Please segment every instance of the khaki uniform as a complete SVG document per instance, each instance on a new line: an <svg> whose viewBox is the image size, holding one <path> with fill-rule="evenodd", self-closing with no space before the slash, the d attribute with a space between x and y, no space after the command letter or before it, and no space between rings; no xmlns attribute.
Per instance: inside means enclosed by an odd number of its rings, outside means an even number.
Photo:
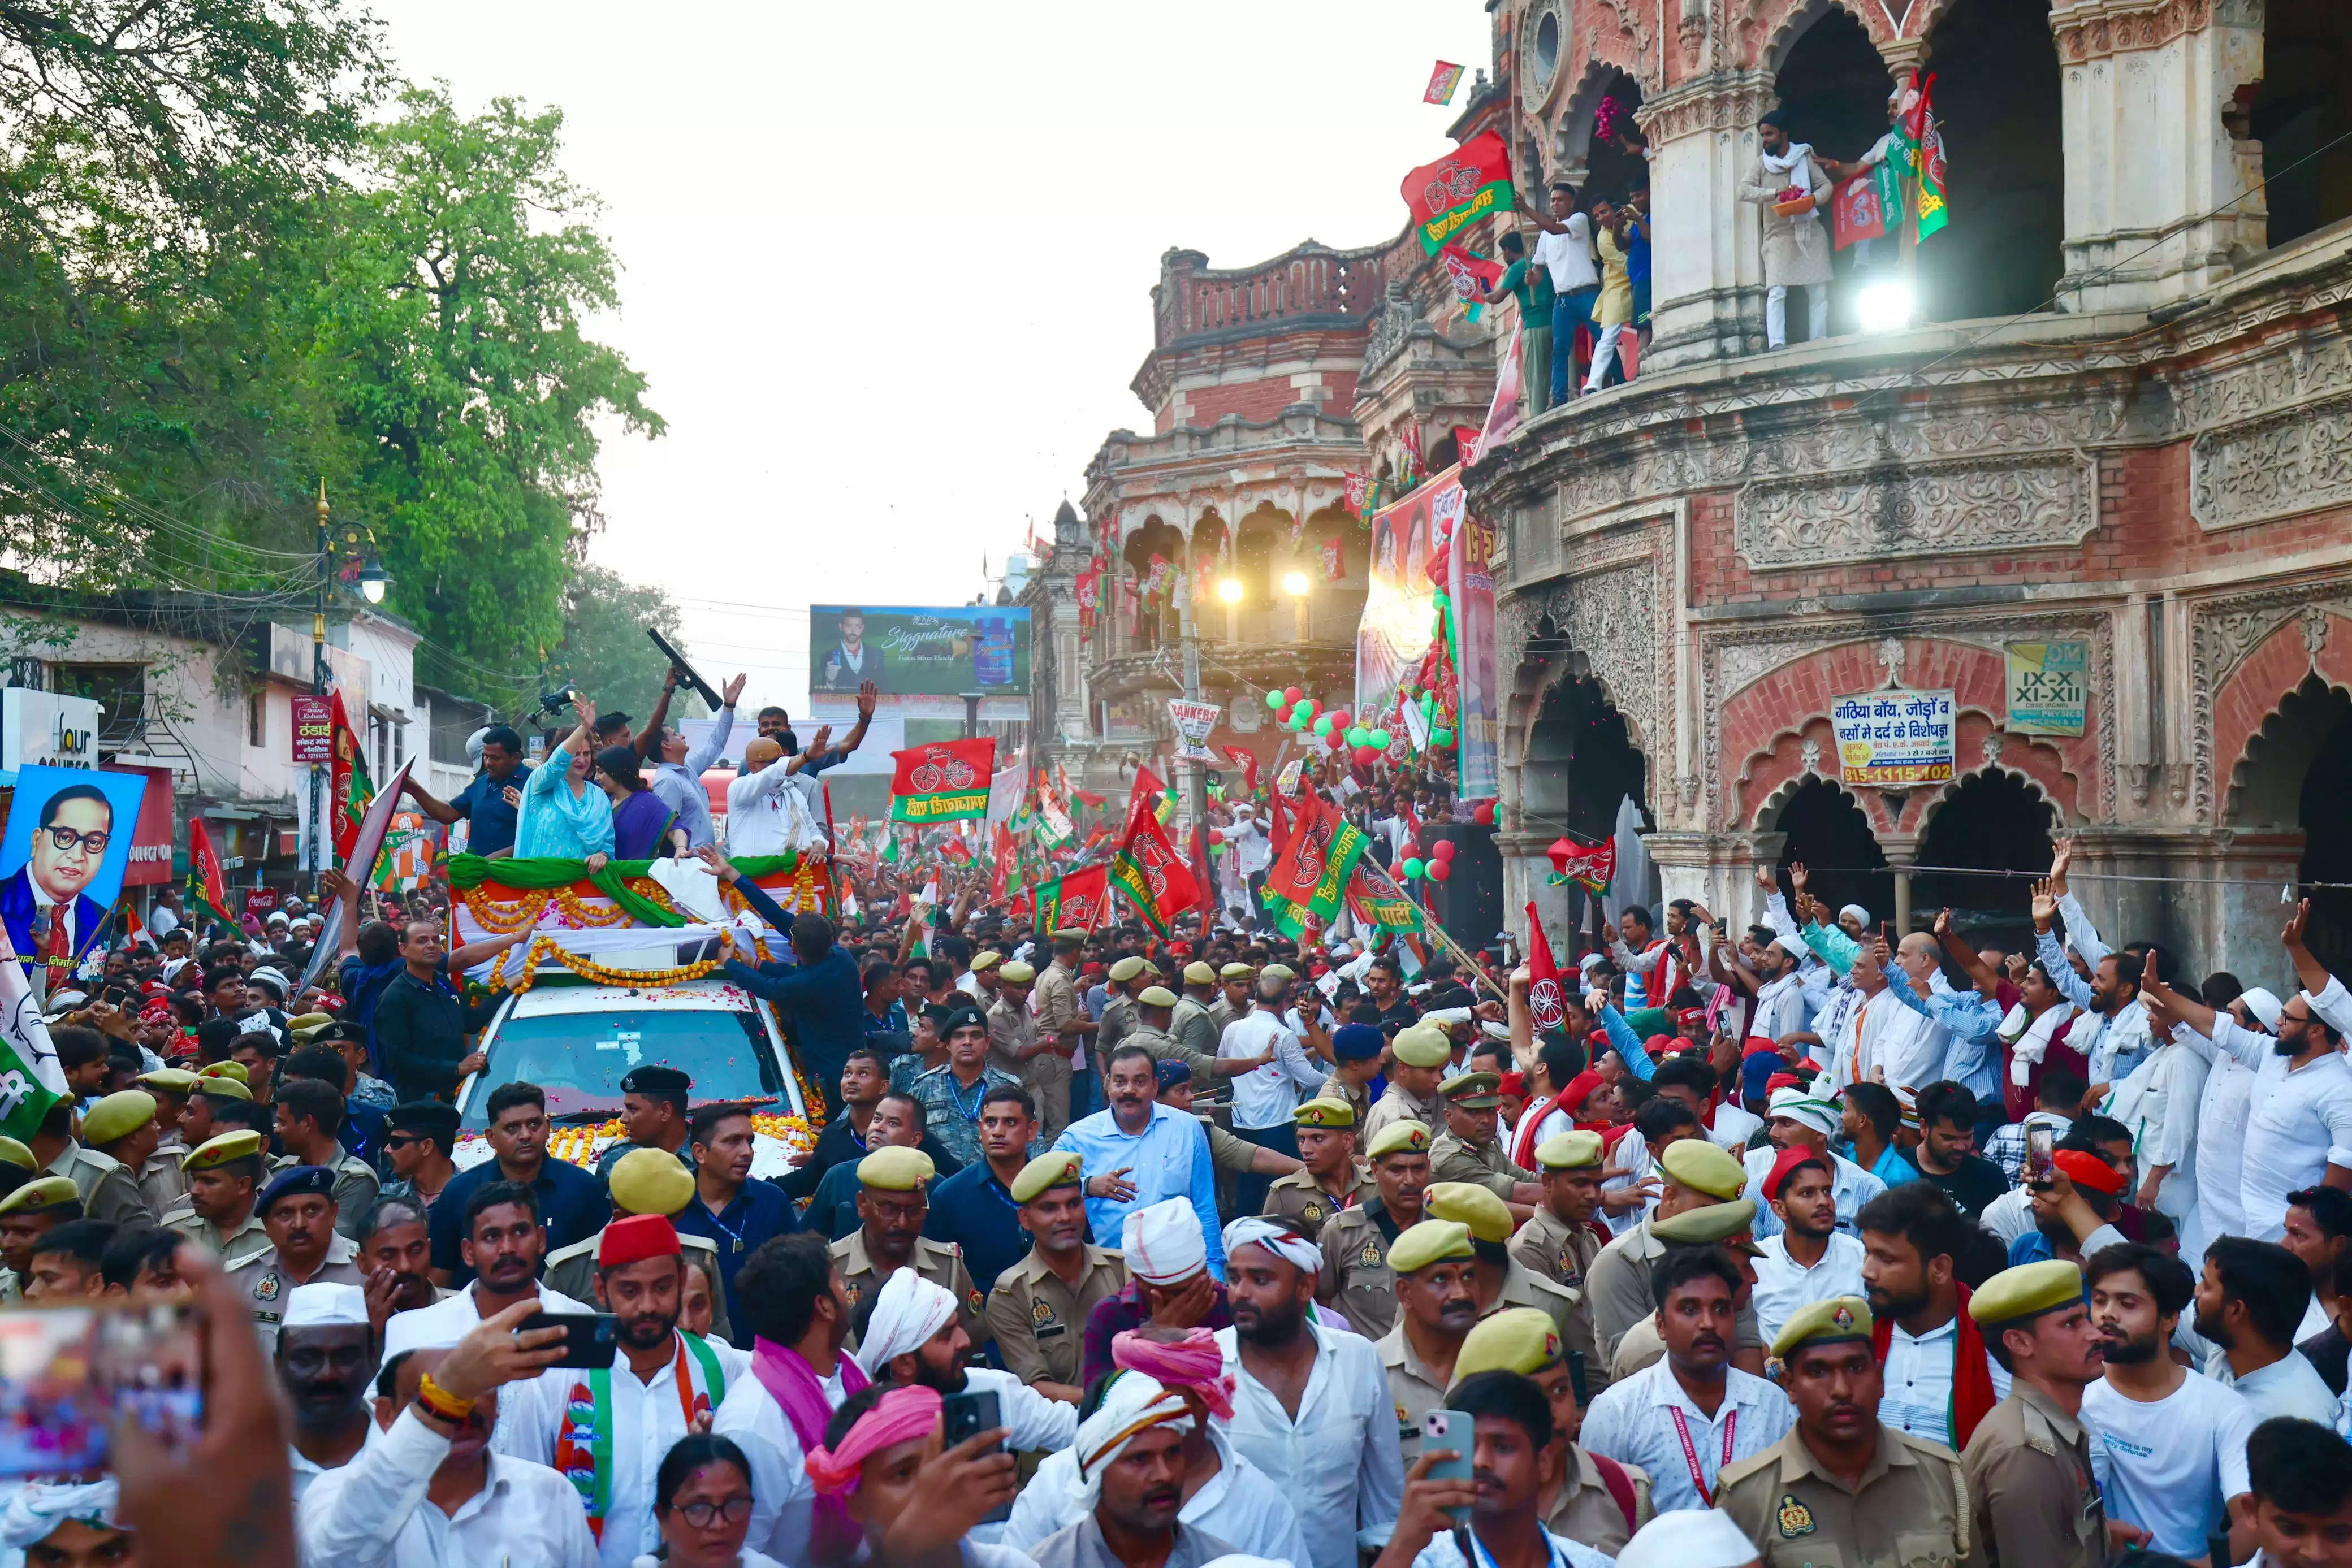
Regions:
<svg viewBox="0 0 2352 1568"><path fill-rule="evenodd" d="M1214 1168L1239 1174L1246 1174L1252 1171L1257 1145L1251 1145L1225 1128L1220 1127L1207 1115L1195 1113L1209 1144Z"/></svg>
<svg viewBox="0 0 2352 1568"><path fill-rule="evenodd" d="M1717 1504L1757 1546L1768 1568L1975 1568L1975 1529L1960 1460L1949 1450L1881 1424L1877 1454L1853 1490L1819 1469L1800 1431L1793 1429L1769 1449L1725 1468L1717 1479Z"/></svg>
<svg viewBox="0 0 2352 1568"><path fill-rule="evenodd" d="M1206 1009L1219 1034L1220 1041L1223 1030L1240 1016L1222 990L1215 1000L1209 1004Z"/></svg>
<svg viewBox="0 0 2352 1568"><path fill-rule="evenodd" d="M1448 1377L1430 1368L1408 1341L1406 1326L1401 1314L1398 1322L1374 1346L1386 1371L1388 1389L1395 1410L1400 1442L1407 1468L1419 1457L1423 1437L1423 1416L1430 1411L1444 1408Z"/></svg>
<svg viewBox="0 0 2352 1568"><path fill-rule="evenodd" d="M1312 1173L1304 1169L1275 1179L1269 1188L1263 1213L1288 1219L1311 1239L1318 1239L1327 1223L1339 1214L1378 1197L1377 1182L1360 1174L1351 1187L1337 1198L1320 1186Z"/></svg>
<svg viewBox="0 0 2352 1568"><path fill-rule="evenodd" d="M918 1236L910 1263L919 1276L948 1290L957 1301L958 1319L976 1348L988 1342L989 1333L984 1315L986 1298L973 1282L964 1264L961 1246ZM879 1290L883 1279L868 1257L863 1227L830 1245L829 1251L842 1273L853 1315L872 1292ZM853 1335L848 1347L855 1350L856 1342Z"/></svg>
<svg viewBox="0 0 2352 1568"><path fill-rule="evenodd" d="M1072 1071L1070 1058L1057 1051L1045 1050L1023 1061L1017 1053L1038 1043L1042 1037L1025 1005L1002 998L988 1009L989 1064L1013 1076L1031 1091L1041 1121L1041 1137L1049 1145L1068 1124Z"/></svg>
<svg viewBox="0 0 2352 1568"><path fill-rule="evenodd" d="M1111 1051L1140 1027L1139 1010L1132 998L1114 988L1108 1000L1089 1055L1098 1064L1107 1061Z"/></svg>
<svg viewBox="0 0 2352 1568"><path fill-rule="evenodd" d="M1207 1006L1188 996L1181 997L1172 1011L1169 1032L1181 1047L1213 1060L1216 1058L1222 1037L1222 1027L1213 1018ZM1203 1075L1196 1066L1194 1073L1196 1086L1201 1083Z"/></svg>
<svg viewBox="0 0 2352 1568"><path fill-rule="evenodd" d="M45 1168L44 1175L68 1176L76 1183L86 1217L120 1225L133 1221L151 1225L159 1218L149 1207L130 1169L110 1156L70 1140L63 1151Z"/></svg>
<svg viewBox="0 0 2352 1568"><path fill-rule="evenodd" d="M331 1169L336 1173L331 1196L338 1207L337 1232L356 1242L362 1226L380 1190L381 1179L372 1166L338 1145ZM268 1163L272 1172L291 1168L299 1163L294 1156L281 1156Z"/></svg>
<svg viewBox="0 0 2352 1568"><path fill-rule="evenodd" d="M162 1228L204 1242L221 1255L226 1266L233 1268L272 1245L260 1218L250 1213L241 1224L225 1236L209 1222L197 1216L191 1206L184 1203L161 1218Z"/></svg>
<svg viewBox="0 0 2352 1568"><path fill-rule="evenodd" d="M1513 1201L1516 1186L1538 1180L1535 1174L1511 1164L1498 1139L1477 1148L1448 1133L1440 1133L1432 1143L1429 1152L1432 1181L1459 1182L1478 1186L1507 1202Z"/></svg>
<svg viewBox="0 0 2352 1568"><path fill-rule="evenodd" d="M1562 1331L1564 1347L1580 1354L1584 1361L1587 1402L1611 1382L1610 1373L1598 1355L1590 1303L1584 1298L1586 1276L1605 1242L1590 1226L1571 1227L1545 1206L1538 1206L1534 1216L1516 1232L1508 1248L1513 1260L1533 1273L1578 1294L1578 1303Z"/></svg>
<svg viewBox="0 0 2352 1568"><path fill-rule="evenodd" d="M1213 1051L1204 1054L1188 1048L1172 1036L1139 1023L1127 1038L1126 1043L1141 1047L1150 1051L1156 1061L1181 1061L1186 1063L1191 1073L1192 1085L1196 1093L1208 1092L1216 1082Z"/></svg>
<svg viewBox="0 0 2352 1568"><path fill-rule="evenodd" d="M187 1186L182 1164L188 1150L184 1144L175 1144L167 1148L161 1147L146 1160L135 1179L143 1200L152 1213L160 1217L178 1207L186 1197Z"/></svg>
<svg viewBox="0 0 2352 1568"><path fill-rule="evenodd" d="M1533 1307L1546 1312L1559 1329L1565 1344L1568 1327L1581 1299L1580 1292L1562 1288L1512 1260L1508 1265L1504 1283L1494 1303L1481 1312L1482 1319L1510 1308Z"/></svg>
<svg viewBox="0 0 2352 1568"><path fill-rule="evenodd" d="M1592 1454L1572 1444L1569 1451L1573 1463L1543 1522L1553 1534L1582 1543L1612 1557L1621 1552L1633 1531L1654 1517L1649 1476L1642 1467L1618 1462L1633 1497L1633 1520L1630 1526L1616 1497L1610 1490Z"/></svg>
<svg viewBox="0 0 2352 1568"><path fill-rule="evenodd" d="M1388 1249L1402 1228L1388 1215L1377 1194L1363 1204L1337 1215L1325 1224L1319 1240L1326 1262L1318 1278L1317 1298L1339 1308L1361 1335L1377 1340L1395 1326L1400 1310L1393 1272L1387 1262Z"/></svg>
<svg viewBox="0 0 2352 1568"><path fill-rule="evenodd" d="M1117 1294L1128 1282L1129 1271L1121 1252L1087 1245L1084 1249L1085 1264L1075 1288L1064 1282L1036 1249L1003 1273L987 1298L986 1317L1006 1369L1026 1385L1045 1381L1082 1387L1083 1335L1087 1321L1097 1304Z"/></svg>
<svg viewBox="0 0 2352 1568"><path fill-rule="evenodd" d="M603 1234L601 1230L590 1238L546 1254L541 1279L545 1288L583 1302L595 1302L596 1256ZM715 1283L721 1278L717 1271L717 1246L710 1239L679 1233L678 1241L689 1251L688 1263L698 1261L693 1253L698 1252L708 1278ZM731 1337L724 1289L713 1289L710 1336L724 1339Z"/></svg>
<svg viewBox="0 0 2352 1568"><path fill-rule="evenodd" d="M280 1262L275 1246L266 1246L228 1270L229 1282L250 1302L252 1316L267 1358L273 1355L287 1298L298 1285L321 1283L365 1285L367 1271L357 1263L357 1248L339 1233L330 1239L325 1258L317 1272L307 1280L297 1280Z"/></svg>
<svg viewBox="0 0 2352 1568"><path fill-rule="evenodd" d="M1384 1093L1360 1124L1359 1145L1368 1149L1376 1134L1392 1123L1418 1119L1430 1128L1433 1137L1444 1131L1443 1101L1433 1096L1426 1101L1415 1097L1396 1082L1391 1080Z"/></svg>
<svg viewBox="0 0 2352 1568"><path fill-rule="evenodd" d="M1664 1254L1668 1244L1651 1236L1649 1220L1645 1220L1603 1247L1587 1270L1583 1297L1590 1309L1594 1337L1604 1364L1615 1360L1620 1341L1636 1322L1653 1318L1656 1310L1650 1281L1655 1261ZM1735 1350L1763 1349L1764 1342L1751 1305L1742 1304L1736 1319Z"/></svg>
<svg viewBox="0 0 2352 1568"><path fill-rule="evenodd" d="M1360 1146L1370 1134L1366 1128L1374 1107L1368 1085L1351 1083L1336 1071L1328 1076L1312 1098L1342 1101L1350 1105L1355 1113Z"/></svg>
<svg viewBox="0 0 2352 1568"><path fill-rule="evenodd" d="M2020 1379L2011 1394L1980 1421L1968 1444L1962 1462L1975 1508L1973 1525L1979 1560L1989 1568L2095 1568L2106 1558L2107 1543L2102 1497L2093 1474L2091 1441L2084 1426L2031 1385Z"/></svg>

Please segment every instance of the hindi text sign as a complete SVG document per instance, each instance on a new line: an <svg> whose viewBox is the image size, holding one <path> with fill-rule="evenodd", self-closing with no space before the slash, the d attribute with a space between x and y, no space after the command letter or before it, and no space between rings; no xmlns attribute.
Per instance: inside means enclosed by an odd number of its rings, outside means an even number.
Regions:
<svg viewBox="0 0 2352 1568"><path fill-rule="evenodd" d="M1841 697L1832 704L1832 716L1840 758L1841 780L1849 787L1896 788L1948 781L1955 778L1955 708L1952 692L1890 689Z"/></svg>

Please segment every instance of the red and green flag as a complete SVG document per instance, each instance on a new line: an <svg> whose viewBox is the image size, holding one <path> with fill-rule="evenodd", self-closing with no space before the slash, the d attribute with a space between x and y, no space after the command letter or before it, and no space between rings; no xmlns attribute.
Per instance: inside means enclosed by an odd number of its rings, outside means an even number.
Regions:
<svg viewBox="0 0 2352 1568"><path fill-rule="evenodd" d="M1300 800L1297 824L1286 847L1268 873L1262 896L1267 914L1284 934L1296 938L1309 926L1328 926L1345 903L1346 891L1370 842L1365 833L1343 819L1310 789Z"/></svg>
<svg viewBox="0 0 2352 1568"><path fill-rule="evenodd" d="M192 910L204 911L235 929L240 923L225 909L227 900L223 867L203 818L193 818L190 823L189 867L185 895Z"/></svg>
<svg viewBox="0 0 2352 1568"><path fill-rule="evenodd" d="M341 690L335 691L331 702L331 836L337 857L347 860L352 854L362 823L376 794L365 765L363 749L347 716Z"/></svg>
<svg viewBox="0 0 2352 1568"><path fill-rule="evenodd" d="M1110 879L1154 931L1165 938L1176 915L1200 903L1202 895L1195 877L1151 810L1139 805L1131 817L1126 842L1108 870Z"/></svg>
<svg viewBox="0 0 2352 1568"><path fill-rule="evenodd" d="M936 743L892 753L894 767L890 816L893 821L925 823L986 817L995 750L994 737L974 739Z"/></svg>
<svg viewBox="0 0 2352 1568"><path fill-rule="evenodd" d="M1437 255L1478 220L1517 209L1507 144L1498 133L1489 131L1463 143L1445 157L1414 170L1405 177L1401 189L1425 254Z"/></svg>
<svg viewBox="0 0 2352 1568"><path fill-rule="evenodd" d="M1375 927L1383 932L1406 933L1417 931L1420 926L1420 911L1411 899L1391 894L1375 891L1360 870L1349 887L1349 907L1359 924Z"/></svg>
<svg viewBox="0 0 2352 1568"><path fill-rule="evenodd" d="M1037 884L1034 892L1034 929L1047 934L1063 929L1090 930L1097 923L1108 893L1107 866L1097 865L1079 872L1071 873Z"/></svg>

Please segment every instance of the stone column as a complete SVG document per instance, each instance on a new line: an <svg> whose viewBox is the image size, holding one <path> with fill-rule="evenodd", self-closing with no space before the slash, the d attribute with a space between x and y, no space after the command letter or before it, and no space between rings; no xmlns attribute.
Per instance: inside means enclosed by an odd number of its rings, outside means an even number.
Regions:
<svg viewBox="0 0 2352 1568"><path fill-rule="evenodd" d="M1755 121L1777 101L1769 74L1759 71L1716 71L1684 83L1647 101L1635 114L1655 151L1652 162L1654 340L1643 357L1645 369L1736 358L1761 346L1761 275L1759 209L1738 200L1738 190L1759 157Z"/></svg>
<svg viewBox="0 0 2352 1568"><path fill-rule="evenodd" d="M2234 257L2266 249L2266 213L2260 193L2248 194L2260 181L2260 143L2235 141L2223 119L2237 89L2259 80L2263 73L2261 0L2060 0L2050 16L2061 62L2065 186L2064 274L2057 288L2061 306L2069 311L2141 310L2189 298L2231 274ZM2200 222L2186 222L2241 197L2228 211Z"/></svg>

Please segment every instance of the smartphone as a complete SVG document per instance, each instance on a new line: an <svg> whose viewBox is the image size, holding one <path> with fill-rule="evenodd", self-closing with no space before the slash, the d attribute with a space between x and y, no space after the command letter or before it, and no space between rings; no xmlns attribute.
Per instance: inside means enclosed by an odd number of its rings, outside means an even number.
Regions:
<svg viewBox="0 0 2352 1568"><path fill-rule="evenodd" d="M2054 1129L2045 1126L2036 1126L2026 1129L2026 1176L2029 1183L2037 1185L2049 1183L2054 1170Z"/></svg>
<svg viewBox="0 0 2352 1568"><path fill-rule="evenodd" d="M1440 1409L1423 1414L1422 1455L1439 1454L1439 1458L1425 1473L1426 1479L1446 1480L1472 1480L1475 1416L1467 1413ZM1470 1511L1465 1505L1447 1509L1456 1526L1467 1525Z"/></svg>
<svg viewBox="0 0 2352 1568"><path fill-rule="evenodd" d="M181 1303L128 1302L15 1307L0 1312L0 1476L17 1478L105 1469L109 1462L109 1431L117 1415L126 1415L175 1452L187 1450L202 1433L204 1374L200 1322L193 1307Z"/></svg>
<svg viewBox="0 0 2352 1568"><path fill-rule="evenodd" d="M551 1364L567 1368L600 1369L612 1367L617 1356L617 1318L614 1314L555 1313L541 1312L527 1316L518 1327L522 1332L561 1327L567 1335L562 1343L563 1357Z"/></svg>
<svg viewBox="0 0 2352 1568"><path fill-rule="evenodd" d="M1003 1426L998 1395L992 1390L969 1390L945 1396L942 1405L945 1446L950 1448L982 1433ZM982 1523L1001 1523L1010 1519L1012 1506L1009 1501L999 1505L981 1519ZM996 1445L996 1451L1003 1451L1003 1442Z"/></svg>

